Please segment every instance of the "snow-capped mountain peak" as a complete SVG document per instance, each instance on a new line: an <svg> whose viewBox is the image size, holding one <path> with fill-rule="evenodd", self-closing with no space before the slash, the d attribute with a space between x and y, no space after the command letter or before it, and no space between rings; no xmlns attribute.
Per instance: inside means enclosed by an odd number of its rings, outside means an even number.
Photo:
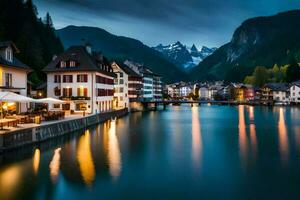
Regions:
<svg viewBox="0 0 300 200"><path fill-rule="evenodd" d="M157 46L152 48L160 52L170 61L180 67L184 68L185 70L194 67L199 64L202 60L213 53L216 49L217 48L209 48L205 46L202 47L200 51L198 49L194 43L191 48L187 46L182 44L181 42L177 41L176 43L164 46L165 45L160 44Z"/></svg>

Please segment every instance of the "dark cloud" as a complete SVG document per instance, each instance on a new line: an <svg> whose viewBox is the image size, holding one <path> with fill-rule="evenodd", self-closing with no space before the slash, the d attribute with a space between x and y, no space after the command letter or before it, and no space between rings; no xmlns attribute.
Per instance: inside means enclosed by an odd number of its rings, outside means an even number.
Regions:
<svg viewBox="0 0 300 200"><path fill-rule="evenodd" d="M229 40L234 30L241 22L249 17L274 14L284 10L300 8L300 1L290 0L191 0L38 0L34 1L42 12L50 11L56 26L61 27L71 23L77 25L99 26L120 35L130 36L139 39L144 39L145 43L153 45L161 42L166 43L178 40L181 40L189 44L196 43L196 44L219 45ZM153 35L154 31L157 34Z"/></svg>

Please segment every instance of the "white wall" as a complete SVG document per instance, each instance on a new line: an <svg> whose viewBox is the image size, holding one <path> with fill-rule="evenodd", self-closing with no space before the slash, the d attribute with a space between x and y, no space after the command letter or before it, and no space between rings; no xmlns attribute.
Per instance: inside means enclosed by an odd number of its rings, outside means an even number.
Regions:
<svg viewBox="0 0 300 200"><path fill-rule="evenodd" d="M113 85L102 84L96 83L96 75L100 75L100 76L112 79L113 78L98 72L59 72L57 73L47 73L47 97L52 97L57 99L64 94L62 88L68 88L66 87L72 88L72 96L77 96L77 88L84 87L82 88L87 88L87 96L91 98L90 100L84 100L70 101L70 109L76 112L84 112L76 110L76 102L87 102L87 108L86 113L97 113L107 111L112 109L112 104L113 96L109 96L99 97L97 95L97 89L108 89L113 90ZM88 74L88 83L82 82L77 82L77 74ZM73 83L63 83L63 75L73 75ZM61 83L54 83L54 75L61 75ZM59 87L61 90L61 96L56 96L54 92L54 87Z"/></svg>
<svg viewBox="0 0 300 200"><path fill-rule="evenodd" d="M300 87L296 86L297 85L292 85L290 88L290 102L295 103L300 103Z"/></svg>
<svg viewBox="0 0 300 200"><path fill-rule="evenodd" d="M21 89L12 89L6 90L8 89L2 89L2 91L7 91L19 93L20 95L27 96L27 72L24 70L19 69L11 67L6 67L0 66L0 83L2 87L5 86L5 74L8 73L12 74L12 88L23 88ZM20 112L24 112L27 111L26 105L25 103L21 103L20 106Z"/></svg>

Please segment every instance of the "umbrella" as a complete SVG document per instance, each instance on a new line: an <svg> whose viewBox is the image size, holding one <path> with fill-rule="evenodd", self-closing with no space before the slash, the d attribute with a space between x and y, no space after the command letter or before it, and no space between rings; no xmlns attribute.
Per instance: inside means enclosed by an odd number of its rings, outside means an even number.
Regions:
<svg viewBox="0 0 300 200"><path fill-rule="evenodd" d="M63 104L67 102L61 100L49 97L48 98L38 99L35 101L38 103L47 103L47 104L51 103L58 104Z"/></svg>
<svg viewBox="0 0 300 200"><path fill-rule="evenodd" d="M0 92L0 102L4 102L2 101L9 102L18 102L23 103L36 102L36 100L28 97L24 96L11 92Z"/></svg>
<svg viewBox="0 0 300 200"><path fill-rule="evenodd" d="M28 97L24 96L11 92L0 92L0 99L1 105L0 103L1 114L1 118L3 118L3 111L2 104L3 100L5 102L18 102L23 103L36 102L36 100Z"/></svg>

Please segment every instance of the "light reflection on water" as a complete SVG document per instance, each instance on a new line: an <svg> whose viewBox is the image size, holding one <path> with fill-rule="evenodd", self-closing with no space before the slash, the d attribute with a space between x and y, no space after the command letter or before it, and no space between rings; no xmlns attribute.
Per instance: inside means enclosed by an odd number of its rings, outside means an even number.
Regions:
<svg viewBox="0 0 300 200"><path fill-rule="evenodd" d="M238 108L239 123L238 127L239 131L239 144L240 154L242 166L244 168L247 163L248 149L248 142L246 130L245 116L244 109L245 109L244 105L240 105Z"/></svg>
<svg viewBox="0 0 300 200"><path fill-rule="evenodd" d="M116 121L111 121L110 126L108 133L104 133L104 134L108 134L108 155L109 169L110 173L113 178L113 179L117 179L120 175L121 171L121 155L119 147L118 139L116 133Z"/></svg>
<svg viewBox="0 0 300 200"><path fill-rule="evenodd" d="M60 154L61 148L57 148L56 150L55 148L54 154L49 166L51 179L54 184L57 180L59 174L60 166Z"/></svg>
<svg viewBox="0 0 300 200"><path fill-rule="evenodd" d="M279 149L281 157L282 162L283 164L287 164L288 163L289 151L289 144L287 132L287 128L285 123L285 119L284 112L283 108L280 108L279 111L278 129L279 139Z"/></svg>
<svg viewBox="0 0 300 200"><path fill-rule="evenodd" d="M22 158L18 153L1 157L0 174L0 199L21 199L22 195L26 195L27 199L34 199L38 196L45 200L49 195L53 199L63 199L65 194L71 195L70 199L83 199L88 196L101 199L119 199L124 197L143 199L152 195L166 199L184 198L186 194L205 199L242 199L246 193L250 199L260 199L258 193L267 193L269 187L275 187L270 198L279 196L285 192L289 194L299 194L296 190L300 177L298 170L300 166L299 154L300 150L300 136L299 132L300 110L296 108L277 108L271 109L241 105L237 107L207 106L195 107L185 106L169 107L167 111L147 113L136 113L117 121L110 121L89 129L72 138L63 141L59 140L52 145L29 148ZM280 185L280 189L276 187L276 180ZM226 182L226 188L222 183Z"/></svg>
<svg viewBox="0 0 300 200"><path fill-rule="evenodd" d="M33 157L33 169L35 174L39 173L38 172L40 161L40 151L39 149L35 149L35 151Z"/></svg>
<svg viewBox="0 0 300 200"><path fill-rule="evenodd" d="M94 180L96 172L95 173L95 168L93 160L92 151L91 153L90 139L91 139L89 130L86 130L84 134L79 138L79 142L77 152L77 159L78 161L81 174L82 177L85 183L89 186L91 186Z"/></svg>
<svg viewBox="0 0 300 200"><path fill-rule="evenodd" d="M194 166L197 170L199 168L201 163L202 149L202 143L201 126L200 121L198 108L197 107L193 107L192 110L192 155Z"/></svg>

